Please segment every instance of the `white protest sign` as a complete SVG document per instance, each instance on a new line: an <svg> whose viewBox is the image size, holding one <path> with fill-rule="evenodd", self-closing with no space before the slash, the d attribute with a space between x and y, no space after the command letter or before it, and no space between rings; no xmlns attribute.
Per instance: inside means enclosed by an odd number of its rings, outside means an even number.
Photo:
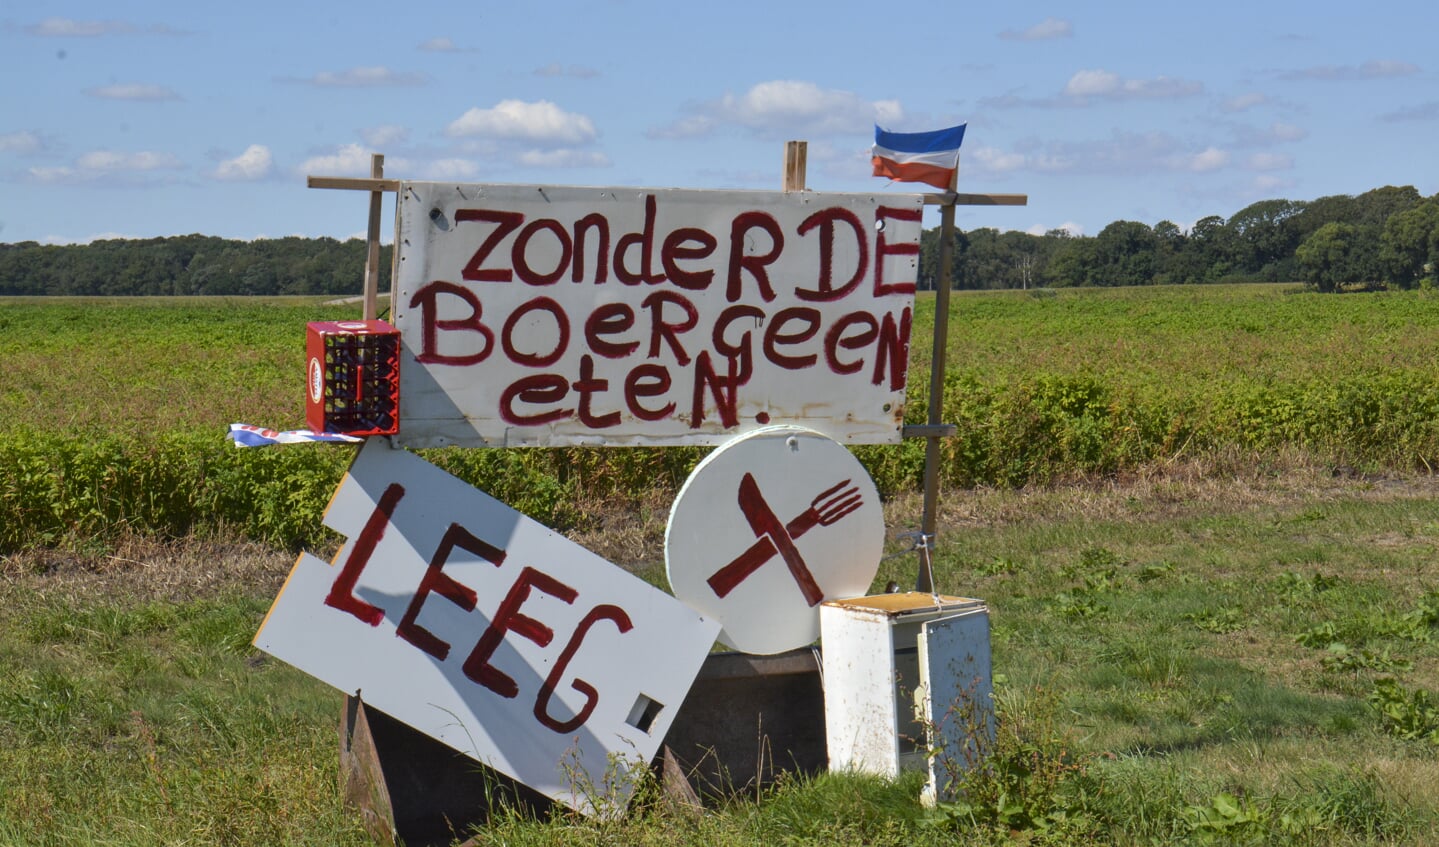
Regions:
<svg viewBox="0 0 1439 847"><path fill-rule="evenodd" d="M715 638L718 626L671 597L423 460L372 437L362 449L331 501L325 523L348 538L333 564L302 554L254 640L257 647L462 752L573 808L588 812L629 799L628 769L645 767L654 756Z"/></svg>
<svg viewBox="0 0 1439 847"><path fill-rule="evenodd" d="M801 424L845 443L892 443L900 441L923 204L921 195L877 195L405 183L400 186L396 243L398 254L393 311L403 339L399 443L411 446L507 446L717 444L766 425Z"/></svg>
<svg viewBox="0 0 1439 847"><path fill-rule="evenodd" d="M884 542L883 512L875 486L862 465L845 447L817 433L799 427L774 427L743 436L711 453L696 468L675 500L667 529L665 550L668 579L676 597L724 626L719 639L736 650L768 655L805 646L819 637L819 603L866 594L878 570Z"/></svg>

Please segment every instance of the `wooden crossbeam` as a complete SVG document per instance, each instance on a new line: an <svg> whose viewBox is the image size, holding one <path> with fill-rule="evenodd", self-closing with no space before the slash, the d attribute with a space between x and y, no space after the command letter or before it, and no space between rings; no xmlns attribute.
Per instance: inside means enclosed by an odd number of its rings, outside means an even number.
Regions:
<svg viewBox="0 0 1439 847"><path fill-rule="evenodd" d="M312 188L358 190L375 192L398 191L401 180L393 179L352 177L307 176L307 187Z"/></svg>
<svg viewBox="0 0 1439 847"><path fill-rule="evenodd" d="M982 194L946 192L944 193L927 193L923 195L925 205L962 206L1027 206L1027 194Z"/></svg>

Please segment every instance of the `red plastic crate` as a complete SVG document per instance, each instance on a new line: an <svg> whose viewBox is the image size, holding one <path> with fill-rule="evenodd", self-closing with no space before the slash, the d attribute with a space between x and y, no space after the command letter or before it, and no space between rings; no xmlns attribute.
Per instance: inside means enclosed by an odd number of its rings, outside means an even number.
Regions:
<svg viewBox="0 0 1439 847"><path fill-rule="evenodd" d="M307 389L306 420L310 429L317 432L340 433L358 436L395 434L398 430L400 333L383 320L341 322L312 322L307 325Z"/></svg>

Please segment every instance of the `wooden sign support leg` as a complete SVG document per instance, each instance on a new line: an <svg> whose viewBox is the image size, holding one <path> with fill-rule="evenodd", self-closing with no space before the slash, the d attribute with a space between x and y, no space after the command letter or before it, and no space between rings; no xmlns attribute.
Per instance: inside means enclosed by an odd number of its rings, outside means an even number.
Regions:
<svg viewBox="0 0 1439 847"><path fill-rule="evenodd" d="M782 188L784 192L798 192L806 190L807 148L807 142L803 141L794 140L786 142L785 150L784 169Z"/></svg>
<svg viewBox="0 0 1439 847"><path fill-rule="evenodd" d="M367 254L363 293L363 320L374 320L377 316L377 308L379 276L381 210L383 191L373 189L370 193L370 198L367 240ZM383 177L384 154L371 154L371 178L377 180Z"/></svg>
<svg viewBox="0 0 1439 847"><path fill-rule="evenodd" d="M936 532L940 469L941 417L943 410L944 380L947 361L947 332L952 274L955 206L951 203L941 206L940 274L936 289L934 331L932 349L928 417L929 433L926 437L923 512L919 550L920 560L915 591L934 592L932 554Z"/></svg>
<svg viewBox="0 0 1439 847"><path fill-rule="evenodd" d="M906 437L925 437L927 441L925 459L923 513L919 546L920 561L915 591L934 592L932 555L935 548L940 477L940 439L955 435L955 426L941 423L944 394L944 378L947 368L947 336L952 280L955 225L955 207L959 205L1004 206L1027 206L1027 194L962 194L956 192L958 171L949 191L941 194L925 194L926 205L941 205L941 222L940 275L936 285L935 326L932 351L928 416L926 425L904 427Z"/></svg>

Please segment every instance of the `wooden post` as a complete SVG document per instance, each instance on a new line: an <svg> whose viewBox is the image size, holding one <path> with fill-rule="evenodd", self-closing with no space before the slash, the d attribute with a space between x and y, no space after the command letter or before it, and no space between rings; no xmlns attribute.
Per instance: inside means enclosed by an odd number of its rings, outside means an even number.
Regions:
<svg viewBox="0 0 1439 847"><path fill-rule="evenodd" d="M920 563L915 590L932 593L934 589L932 556L937 528L937 514L941 434L940 429L944 391L944 379L947 361L947 332L952 274L955 204L951 202L941 206L940 274L936 286L935 316L932 350L928 415L927 420L931 432L926 436L923 506L920 546Z"/></svg>
<svg viewBox="0 0 1439 847"><path fill-rule="evenodd" d="M379 276L380 238L380 222L383 192L379 190L370 191L370 200L367 239L367 253L363 292L363 320L374 320L377 316L377 307ZM379 179L383 177L383 169L384 155L376 153L371 156L371 179Z"/></svg>
<svg viewBox="0 0 1439 847"><path fill-rule="evenodd" d="M807 141L797 141L793 140L786 142L783 181L783 192L800 192L806 189Z"/></svg>

